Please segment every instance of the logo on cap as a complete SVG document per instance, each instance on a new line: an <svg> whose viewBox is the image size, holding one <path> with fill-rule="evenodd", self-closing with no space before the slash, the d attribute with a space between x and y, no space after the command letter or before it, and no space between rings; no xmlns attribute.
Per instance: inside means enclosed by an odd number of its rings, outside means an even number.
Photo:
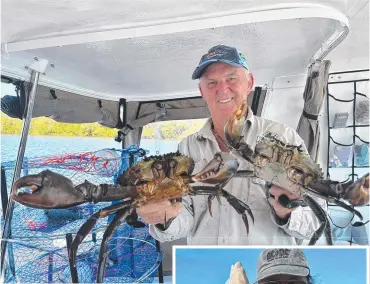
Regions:
<svg viewBox="0 0 370 284"><path fill-rule="evenodd" d="M287 258L289 258L289 256L291 252L291 250L287 249L276 249L278 250L273 250L267 253L266 258L266 259L268 262L272 261L276 259Z"/></svg>
<svg viewBox="0 0 370 284"><path fill-rule="evenodd" d="M208 59L215 56L216 55L218 54L214 51L209 53L204 57Z"/></svg>

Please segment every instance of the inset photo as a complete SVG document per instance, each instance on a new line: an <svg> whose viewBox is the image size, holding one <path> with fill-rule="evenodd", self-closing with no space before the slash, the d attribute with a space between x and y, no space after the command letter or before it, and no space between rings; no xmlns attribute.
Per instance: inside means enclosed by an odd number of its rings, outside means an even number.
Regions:
<svg viewBox="0 0 370 284"><path fill-rule="evenodd" d="M222 247L186 247L174 246L173 280L174 284L272 284L366 284L368 279L369 255L367 247L321 247L317 248L305 247L301 248L293 247L278 248Z"/></svg>

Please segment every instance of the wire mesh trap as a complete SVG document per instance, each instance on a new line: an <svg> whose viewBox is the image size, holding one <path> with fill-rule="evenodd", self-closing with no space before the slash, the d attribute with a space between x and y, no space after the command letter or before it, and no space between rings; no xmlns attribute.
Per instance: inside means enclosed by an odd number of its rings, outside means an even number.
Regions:
<svg viewBox="0 0 370 284"><path fill-rule="evenodd" d="M70 271L67 246L67 237L74 236L91 215L101 209L112 204L112 202L103 202L98 204L88 203L64 209L54 209L46 210L31 208L15 203L11 220L11 235L7 242L7 256L8 261L5 279L6 283L68 283L72 281ZM115 184L119 176L131 165L141 160L147 151L133 147L126 149L104 149L94 152L79 153L75 154L71 153L53 156L29 158L25 158L22 167L21 176L39 173L44 170L48 169L67 177L76 185L81 184L86 180L95 184ZM162 253L156 246L156 241L148 234L148 227L135 229L124 223L117 230L108 244L108 261L105 276L105 282L118 283L148 283L152 282L157 269L162 259ZM97 224L79 247L77 253L77 269L80 283L95 282L101 240L104 232L113 216L97 220ZM6 184L2 183L2 193L9 195L16 161L2 162L2 170L5 175Z"/></svg>
<svg viewBox="0 0 370 284"><path fill-rule="evenodd" d="M104 281L110 283L149 283L153 281L159 265L162 260L162 252L157 250L155 242L147 232L147 228L133 230L124 224L117 230L121 237L114 237L108 244L108 258ZM63 243L63 240L56 240L52 243L45 239L34 239L32 244L29 239L21 241L11 241L12 248L14 252L15 267L10 268L7 274L6 283L72 283L69 263L67 246L57 247L57 242ZM79 246L76 261L78 278L80 283L94 283L96 280L96 276L98 265L101 237L99 237L95 240L90 239L84 242Z"/></svg>

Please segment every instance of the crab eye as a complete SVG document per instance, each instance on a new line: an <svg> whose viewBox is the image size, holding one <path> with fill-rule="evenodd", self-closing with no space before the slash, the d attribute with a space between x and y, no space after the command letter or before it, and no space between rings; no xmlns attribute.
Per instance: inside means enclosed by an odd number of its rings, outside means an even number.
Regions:
<svg viewBox="0 0 370 284"><path fill-rule="evenodd" d="M258 157L258 161L260 166L266 166L270 161L270 157L269 157L266 155L260 154Z"/></svg>
<svg viewBox="0 0 370 284"><path fill-rule="evenodd" d="M264 159L268 159L267 160L271 158L265 154L261 154L260 157Z"/></svg>
<svg viewBox="0 0 370 284"><path fill-rule="evenodd" d="M303 180L304 172L302 169L296 167L293 167L289 168L287 172L288 172L288 177L294 182L299 183L301 184Z"/></svg>
<svg viewBox="0 0 370 284"><path fill-rule="evenodd" d="M169 163L169 166L172 168L176 167L177 163L175 160L171 160Z"/></svg>
<svg viewBox="0 0 370 284"><path fill-rule="evenodd" d="M304 184L307 185L314 179L313 176L314 175L308 174L304 179Z"/></svg>
<svg viewBox="0 0 370 284"><path fill-rule="evenodd" d="M158 163L155 163L153 166L155 169L160 170L163 168L162 164Z"/></svg>
<svg viewBox="0 0 370 284"><path fill-rule="evenodd" d="M304 174L303 170L302 170L299 168L294 168L295 172L298 174L304 175L302 174Z"/></svg>

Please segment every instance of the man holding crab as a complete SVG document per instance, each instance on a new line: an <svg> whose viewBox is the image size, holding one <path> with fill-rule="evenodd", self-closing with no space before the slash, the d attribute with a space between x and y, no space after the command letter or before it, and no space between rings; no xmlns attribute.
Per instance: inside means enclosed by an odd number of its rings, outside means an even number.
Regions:
<svg viewBox="0 0 370 284"><path fill-rule="evenodd" d="M224 200L212 202L212 217L208 212L207 196L186 196L179 202L172 204L168 201L159 203L149 204L138 209L138 215L146 222L150 224L150 232L154 238L162 242L173 240L186 237L189 245L292 245L311 238L320 225L318 220L309 207L297 207L290 209L284 207L277 201L281 195L286 195L291 201L298 198L285 189L272 185L269 190L271 196L266 200L266 183L259 178L232 178L224 189L248 205L253 213L255 220L248 233L239 214ZM194 174L202 169L214 156L217 151L230 152L221 140L225 140L224 127L230 116L242 102L246 100L254 85L253 75L249 71L247 63L243 55L233 47L219 45L212 48L202 57L198 66L193 73L192 79L199 79L199 90L211 113L211 117L206 123L201 130L185 138L179 145L179 150L182 154L190 156L195 162ZM300 145L306 150L303 140L299 136L293 129L285 125L254 116L249 106L246 120L248 134L245 138L248 145L255 145L257 138L267 131L271 131L279 134L281 140L292 145ZM247 162L239 159L239 170L251 169L251 165Z"/></svg>

